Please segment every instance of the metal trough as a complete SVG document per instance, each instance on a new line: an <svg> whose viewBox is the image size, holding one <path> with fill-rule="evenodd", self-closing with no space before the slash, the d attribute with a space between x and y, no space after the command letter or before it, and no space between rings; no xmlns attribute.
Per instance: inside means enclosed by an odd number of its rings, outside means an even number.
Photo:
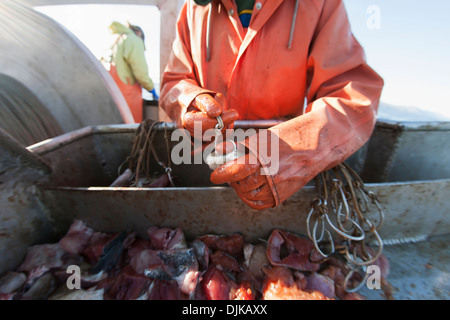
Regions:
<svg viewBox="0 0 450 320"><path fill-rule="evenodd" d="M13 144L6 135L1 136L3 141L10 141L3 151L8 159L21 159L26 162L9 161L9 166L3 165L0 177L0 201L7 204L9 209L2 211L0 219L0 274L17 266L22 260L29 245L55 241L65 233L74 219L81 219L97 230L107 232L133 230L144 236L147 228L152 225L182 228L188 238L210 233L221 234L241 232L247 240L254 243L267 238L275 227L306 235L306 216L316 195L314 186L306 186L277 208L259 211L249 208L236 196L232 188L225 186L213 186L209 181L210 169L205 165L184 164L173 167L173 173L178 179L177 188L114 188L108 187L117 177L118 167L130 153L137 125L108 125L83 128L23 149ZM450 171L446 166L449 156L449 124L443 123L425 126L416 124L379 122L371 140L348 161L367 182L370 177L378 181L366 184L367 188L376 193L385 209L386 219L380 234L388 245L384 251L391 262L390 281L396 290L394 297L398 299L449 299L450 293L448 236L450 223ZM361 292L371 299L383 298L379 292L365 289ZM163 126L158 144L163 152ZM410 151L414 141L422 146ZM19 181L16 176L27 177Z"/></svg>

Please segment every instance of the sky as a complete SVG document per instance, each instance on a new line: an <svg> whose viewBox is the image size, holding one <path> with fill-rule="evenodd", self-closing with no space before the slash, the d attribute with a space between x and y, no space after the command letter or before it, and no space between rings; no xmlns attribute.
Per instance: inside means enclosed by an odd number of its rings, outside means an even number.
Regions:
<svg viewBox="0 0 450 320"><path fill-rule="evenodd" d="M344 0L352 27L353 32L358 40L364 47L369 64L384 78L385 82L382 99L386 103L402 106L414 106L422 109L434 111L450 117L450 20L448 16L450 9L450 1L436 0L419 1L415 0ZM380 19L379 28L368 27L367 23L372 14L367 14L367 9L372 6L379 7Z"/></svg>
<svg viewBox="0 0 450 320"><path fill-rule="evenodd" d="M444 120L450 119L450 20L447 15L450 10L450 1L440 0L419 1L415 0L344 0L353 32L355 36L364 48L369 65L383 77L385 84L381 100L385 104L422 109L442 115ZM147 60L149 64L149 74L158 86L160 77L159 44L160 17L158 9L153 6L131 5L72 5L68 6L58 6L36 7L37 10L49 16L63 25L75 35L99 58L104 54L114 41L114 37L108 31L109 24L114 20L124 23L128 21L141 27L146 35Z"/></svg>

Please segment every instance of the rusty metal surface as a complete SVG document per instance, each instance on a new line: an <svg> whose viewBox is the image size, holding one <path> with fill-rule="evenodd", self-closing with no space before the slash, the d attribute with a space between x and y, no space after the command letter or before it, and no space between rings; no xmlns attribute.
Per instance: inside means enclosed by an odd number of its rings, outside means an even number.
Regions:
<svg viewBox="0 0 450 320"><path fill-rule="evenodd" d="M103 231L118 231L127 226L144 233L150 225L181 227L189 237L194 237L207 233L226 234L236 232L242 232L248 241L256 241L260 238L264 238L275 228L280 228L300 234L306 235L306 217L311 207L311 203L316 196L315 187L305 187L277 208L260 211L251 209L241 201L230 187L184 188L164 188L158 189L89 187L91 188L61 188L44 190L44 198L52 213L52 220L60 225L61 230L65 230L74 218L84 219ZM368 184L367 188L377 194L385 210L385 222L381 230L381 236L385 239L402 239L445 234L448 233L450 222L448 192L450 188L450 180L410 184ZM429 207L431 201L434 207Z"/></svg>
<svg viewBox="0 0 450 320"><path fill-rule="evenodd" d="M69 188L50 190L45 190L45 198L52 204L53 220L61 226L61 230L65 230L70 222L75 218L83 219L100 230L109 231L117 231L127 227L144 235L148 227L152 225L174 227L181 227L185 232L188 238L210 233L219 234L243 233L249 241L255 241L259 238L265 238L273 228L281 227L300 232L304 230L306 217L299 211L286 210L282 208L267 210L262 212L253 210L243 204L231 188L223 187L211 187L207 188L142 189L134 188ZM306 206L306 201L314 195L306 189L303 193L304 198L292 200L293 205Z"/></svg>

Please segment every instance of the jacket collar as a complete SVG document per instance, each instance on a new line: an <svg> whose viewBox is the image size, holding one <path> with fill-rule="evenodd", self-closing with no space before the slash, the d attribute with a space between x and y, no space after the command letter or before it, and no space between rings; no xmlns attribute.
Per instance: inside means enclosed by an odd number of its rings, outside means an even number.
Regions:
<svg viewBox="0 0 450 320"><path fill-rule="evenodd" d="M238 60L244 52L258 32L269 19L284 0L256 0L254 4L260 3L262 8L253 10L251 21L246 33L240 22L237 12L237 7L235 1L231 0L221 0L224 6L227 11L233 10L234 14L229 17L236 31L241 38L242 42L239 53Z"/></svg>

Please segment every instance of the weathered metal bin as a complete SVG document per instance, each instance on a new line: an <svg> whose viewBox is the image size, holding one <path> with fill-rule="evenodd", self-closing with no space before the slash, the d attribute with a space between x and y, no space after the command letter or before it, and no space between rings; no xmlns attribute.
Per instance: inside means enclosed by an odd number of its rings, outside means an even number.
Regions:
<svg viewBox="0 0 450 320"><path fill-rule="evenodd" d="M173 174L178 178L176 188L114 188L108 187L117 177L118 168L130 153L137 125L109 125L84 128L26 148L18 147L7 135L2 135L2 163L0 167L0 202L4 204L0 219L0 274L17 266L25 256L27 246L34 244L55 241L65 233L74 219L81 219L96 230L108 232L135 230L143 236L150 225L181 227L188 238L210 233L225 234L240 232L251 242L257 242L267 237L275 227L306 235L306 215L316 194L314 186L306 186L278 208L256 211L246 206L235 194L232 188L225 186L214 186L209 181L210 169L205 165L184 164L173 167ZM365 181L371 181L365 186L377 194L387 213L381 235L388 245L384 251L391 263L390 281L396 290L394 297L398 299L448 299L450 295L450 253L448 249L450 218L450 169L446 166L450 157L449 123L441 123L430 125L379 122L371 141L347 161L361 174ZM157 139L161 154L165 153L164 128L162 124ZM366 290L361 292L372 299L382 298L379 292Z"/></svg>

